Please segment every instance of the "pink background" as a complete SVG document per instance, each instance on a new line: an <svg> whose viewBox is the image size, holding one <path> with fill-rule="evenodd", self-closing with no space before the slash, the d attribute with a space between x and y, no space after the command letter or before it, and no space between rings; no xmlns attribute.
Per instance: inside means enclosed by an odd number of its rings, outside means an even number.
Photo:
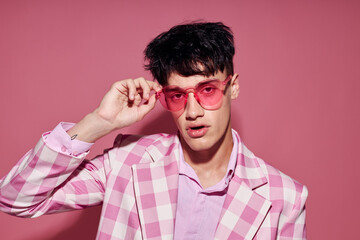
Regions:
<svg viewBox="0 0 360 240"><path fill-rule="evenodd" d="M198 0L172 1L168 0L150 1L69 1L2 1L0 5L0 104L1 111L0 128L0 176L5 175L20 157L37 142L43 132L51 129L60 121L75 122L96 107L103 95L114 81L141 76L150 77L143 69L143 50L148 42L159 33L178 23L198 19L221 21L233 28L236 44L235 69L240 75L241 92L239 98L233 102L233 127L239 131L247 146L259 156L292 177L307 185L310 193L307 204L307 223L309 239L355 239L359 237L359 180L356 174L359 170L360 96L360 4L356 1L264 1L220 1ZM0 212L0 239L53 239L91 239L95 237L100 211L98 207L88 210L41 217L37 219L19 219ZM144 121L122 131L134 133L175 132L169 115L158 106ZM92 151L91 156L100 153L102 149L111 145L114 134L99 141Z"/></svg>

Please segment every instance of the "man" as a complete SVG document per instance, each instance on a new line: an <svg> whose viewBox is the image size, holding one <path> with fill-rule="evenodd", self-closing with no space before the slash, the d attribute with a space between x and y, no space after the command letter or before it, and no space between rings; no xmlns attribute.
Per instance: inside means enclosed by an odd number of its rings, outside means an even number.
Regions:
<svg viewBox="0 0 360 240"><path fill-rule="evenodd" d="M238 76L233 70L234 45L231 30L221 23L194 23L185 25L178 25L156 37L145 49L146 67L160 84L140 78L123 80L115 83L104 97L98 108L76 124L61 123L50 133L45 133L34 149L27 153L0 183L0 207L2 211L22 217L36 217L46 213L53 213L103 204L97 239L305 239L305 202L307 195L307 188L258 158L243 145L236 131L232 130L230 120L231 100L237 98L239 91ZM154 108L157 99L171 112L178 129L178 135L160 134L145 136L118 135L112 149L90 161L84 159L91 144L104 135L139 121Z"/></svg>

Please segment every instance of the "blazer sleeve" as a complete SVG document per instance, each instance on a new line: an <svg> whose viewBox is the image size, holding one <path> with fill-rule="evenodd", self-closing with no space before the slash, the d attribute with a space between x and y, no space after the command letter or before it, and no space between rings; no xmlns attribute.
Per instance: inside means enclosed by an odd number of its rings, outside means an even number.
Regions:
<svg viewBox="0 0 360 240"><path fill-rule="evenodd" d="M0 180L0 210L9 214L24 217L37 217L46 213L60 212L75 209L82 209L91 206L98 205L102 203L105 190L108 155L106 153L90 161L85 160L86 153L75 156L67 155L53 150L46 145L42 138L38 143L35 148L31 150L13 167L9 173Z"/></svg>
<svg viewBox="0 0 360 240"><path fill-rule="evenodd" d="M276 239L287 240L300 240L306 239L306 228L305 219L306 215L305 204L308 194L308 190L307 190L306 186L302 186L302 190L300 195L298 195L294 204L292 210L288 216L287 216L280 229L278 229L278 238Z"/></svg>

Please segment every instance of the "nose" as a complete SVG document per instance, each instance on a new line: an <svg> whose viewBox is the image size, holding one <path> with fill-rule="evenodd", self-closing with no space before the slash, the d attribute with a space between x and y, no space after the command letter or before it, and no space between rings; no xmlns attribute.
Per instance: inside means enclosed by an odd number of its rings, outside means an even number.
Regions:
<svg viewBox="0 0 360 240"><path fill-rule="evenodd" d="M195 119L204 115L204 110L200 104L197 100L194 94L194 93L190 92L192 93L188 93L187 104L186 102L185 110L186 118L192 120L190 119Z"/></svg>

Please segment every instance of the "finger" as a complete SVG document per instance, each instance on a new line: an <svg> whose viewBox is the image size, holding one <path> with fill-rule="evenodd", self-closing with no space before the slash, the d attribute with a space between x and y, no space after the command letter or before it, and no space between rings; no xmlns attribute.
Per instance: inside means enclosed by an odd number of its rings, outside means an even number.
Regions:
<svg viewBox="0 0 360 240"><path fill-rule="evenodd" d="M142 94L141 93L137 93L134 98L133 104L136 106L139 106L141 104L143 97L142 99Z"/></svg>
<svg viewBox="0 0 360 240"><path fill-rule="evenodd" d="M155 92L161 91L162 87L158 82L154 81L150 81L145 79L146 78L141 77L139 78L138 79L145 82L146 82L150 89L150 91L152 90L157 91Z"/></svg>
<svg viewBox="0 0 360 240"><path fill-rule="evenodd" d="M135 81L135 85L142 90L142 97L146 100L150 99L149 98L150 92L150 87L148 81L146 80L142 77L140 78L138 78L133 81Z"/></svg>
<svg viewBox="0 0 360 240"><path fill-rule="evenodd" d="M161 91L162 87L160 84L154 81L148 81L149 87L150 85L151 90L153 90L157 92Z"/></svg>
<svg viewBox="0 0 360 240"><path fill-rule="evenodd" d="M125 86L128 90L128 96L131 101L134 101L135 99L135 97L137 93L136 86L134 82L134 80L130 79L126 80L125 81L125 85L127 86Z"/></svg>
<svg viewBox="0 0 360 240"><path fill-rule="evenodd" d="M148 101L144 103L140 106L139 107L139 114L141 117L141 119L154 108L156 103L156 98L154 93L149 99Z"/></svg>

